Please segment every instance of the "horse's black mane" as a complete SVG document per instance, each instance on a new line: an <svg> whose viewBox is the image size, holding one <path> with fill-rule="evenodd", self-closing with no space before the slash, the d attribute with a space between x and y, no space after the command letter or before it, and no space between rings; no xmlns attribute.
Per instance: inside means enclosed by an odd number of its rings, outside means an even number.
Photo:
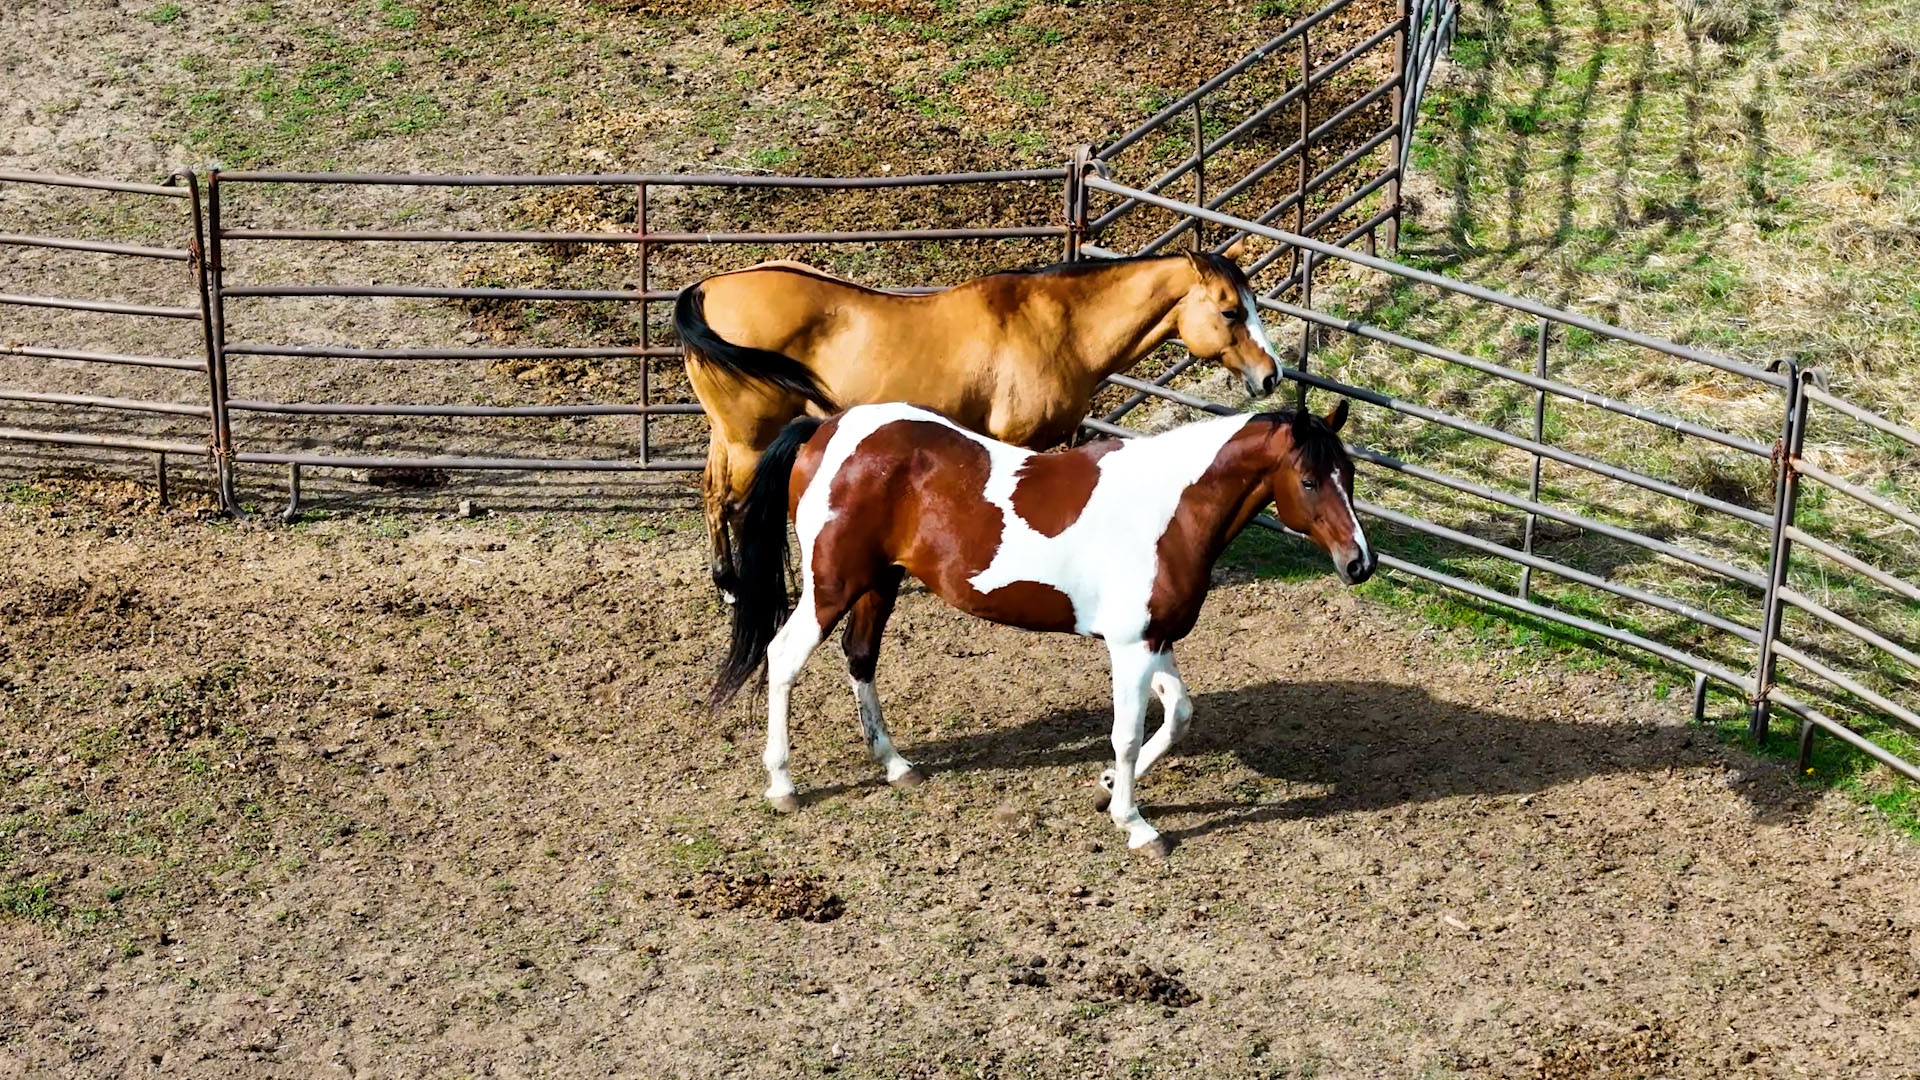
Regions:
<svg viewBox="0 0 1920 1080"><path fill-rule="evenodd" d="M1035 276L1056 276L1069 277L1098 272L1109 267L1166 259L1188 254L1188 251L1127 256L1114 258L1096 258L1058 262L1037 267L1010 269L999 273ZM1232 281L1237 289L1250 290L1250 285L1243 271L1236 263L1222 255L1210 252L1197 252L1192 254Z"/></svg>
<svg viewBox="0 0 1920 1080"><path fill-rule="evenodd" d="M1307 410L1283 409L1259 414L1257 418L1277 425L1289 425L1292 430L1294 444L1302 466L1315 477L1325 477L1333 474L1350 459L1338 435L1318 416Z"/></svg>

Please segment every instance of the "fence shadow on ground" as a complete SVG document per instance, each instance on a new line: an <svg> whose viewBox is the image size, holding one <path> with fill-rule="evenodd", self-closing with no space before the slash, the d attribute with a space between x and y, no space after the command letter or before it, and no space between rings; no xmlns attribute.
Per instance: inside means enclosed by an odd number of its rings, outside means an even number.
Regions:
<svg viewBox="0 0 1920 1080"><path fill-rule="evenodd" d="M1374 681L1274 681L1196 696L1194 727L1168 760L1226 751L1259 775L1323 789L1270 802L1233 800L1186 801L1180 781L1164 774L1148 777L1143 793L1151 816L1201 815L1202 822L1167 833L1178 841L1273 821L1319 818L1467 796L1519 796L1598 776L1621 774L1659 775L1725 762L1741 770L1734 787L1764 823L1804 818L1816 796L1780 773L1722 747L1700 728L1571 722L1533 718L1442 701L1416 686ZM903 752L933 771L1085 765L1091 778L1109 756L1110 713L1103 709L1079 709L1040 716L1016 728L902 747ZM1159 722L1157 706L1149 717L1149 730Z"/></svg>

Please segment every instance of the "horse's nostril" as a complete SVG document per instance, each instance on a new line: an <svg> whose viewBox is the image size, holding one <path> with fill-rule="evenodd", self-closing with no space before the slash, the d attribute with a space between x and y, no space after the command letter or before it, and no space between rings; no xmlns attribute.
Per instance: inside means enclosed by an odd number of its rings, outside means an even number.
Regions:
<svg viewBox="0 0 1920 1080"><path fill-rule="evenodd" d="M1349 578L1357 580L1366 575L1367 567L1364 560L1356 557L1347 564L1347 573Z"/></svg>

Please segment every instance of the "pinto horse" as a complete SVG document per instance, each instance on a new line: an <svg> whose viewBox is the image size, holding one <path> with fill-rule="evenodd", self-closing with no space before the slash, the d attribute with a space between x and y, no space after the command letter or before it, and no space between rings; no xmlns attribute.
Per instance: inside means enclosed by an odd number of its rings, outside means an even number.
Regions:
<svg viewBox="0 0 1920 1080"><path fill-rule="evenodd" d="M692 386L712 425L703 490L714 583L732 599L735 571L730 536L761 454L786 422L811 410L822 416L862 403L907 402L938 410L965 428L1027 448L1044 450L1072 436L1102 378L1130 367L1176 334L1193 356L1217 360L1241 377L1251 396L1265 396L1278 384L1280 358L1266 335L1248 280L1231 258L1204 252L1162 256L1066 263L1037 270L988 275L927 295L881 292L826 275L800 263L774 262L711 277L682 291L673 314Z"/></svg>
<svg viewBox="0 0 1920 1080"><path fill-rule="evenodd" d="M731 648L713 693L716 707L730 700L765 661L768 679L767 798L782 813L798 808L788 768L788 694L810 653L845 615L844 648L867 747L893 785L919 784L922 774L895 750L885 728L873 681L881 637L905 573L963 612L1015 627L1104 638L1112 664L1115 766L1100 779L1112 818L1127 834L1129 848L1158 857L1167 846L1135 806L1134 784L1185 732L1193 708L1171 652L1197 621L1214 563L1230 540L1265 506L1328 553L1341 580L1356 585L1371 576L1376 562L1351 503L1353 465L1336 434L1348 416L1344 400L1323 419L1308 413L1241 414L1204 421L1124 444L1110 440L1055 454L1038 454L975 434L934 412L898 403L857 407L831 419L799 418L786 425L762 458L748 497L741 541L741 591L733 607ZM788 616L786 528L790 516L802 548L798 607ZM1142 748L1148 693L1163 705L1164 723Z"/></svg>

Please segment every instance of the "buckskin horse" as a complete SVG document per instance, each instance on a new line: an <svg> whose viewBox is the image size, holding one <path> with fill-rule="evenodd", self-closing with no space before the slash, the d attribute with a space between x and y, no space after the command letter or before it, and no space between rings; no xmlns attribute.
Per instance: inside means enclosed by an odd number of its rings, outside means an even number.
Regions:
<svg viewBox="0 0 1920 1080"><path fill-rule="evenodd" d="M1323 419L1306 412L1242 414L1199 422L1124 444L1110 440L1054 454L1039 454L970 432L937 413L898 403L857 407L829 420L801 417L785 426L761 458L746 504L742 530L740 592L732 609L731 645L714 690L716 708L731 700L765 661L768 681L767 798L782 813L798 807L788 767L788 694L809 655L844 616L843 644L866 745L892 785L916 785L923 777L890 743L873 683L881 637L904 575L911 574L951 605L973 616L1030 630L1074 633L1104 639L1112 661L1114 767L1101 777L1112 819L1127 833L1129 848L1159 858L1168 846L1135 806L1134 785L1184 734L1193 708L1171 650L1194 626L1207 593L1212 566L1230 540L1269 502L1282 522L1328 552L1342 581L1358 585L1377 565L1351 502L1353 465L1336 434L1349 412L1344 400ZM789 516L801 545L798 607L788 614L786 570ZM1147 694L1161 702L1164 723L1142 748Z"/></svg>
<svg viewBox="0 0 1920 1080"><path fill-rule="evenodd" d="M1185 253L1163 256L1065 263L1031 271L990 274L929 295L875 291L797 263L775 262L710 277L682 291L673 314L692 386L712 425L703 489L714 582L731 600L735 573L729 537L761 453L787 421L811 410L822 416L863 403L906 402L939 410L963 427L1019 446L1041 450L1066 441L1077 428L1102 378L1128 368L1176 334L1194 356L1217 360L1241 377L1250 395L1266 396L1278 382L1280 359L1267 336L1246 277L1228 255Z"/></svg>

